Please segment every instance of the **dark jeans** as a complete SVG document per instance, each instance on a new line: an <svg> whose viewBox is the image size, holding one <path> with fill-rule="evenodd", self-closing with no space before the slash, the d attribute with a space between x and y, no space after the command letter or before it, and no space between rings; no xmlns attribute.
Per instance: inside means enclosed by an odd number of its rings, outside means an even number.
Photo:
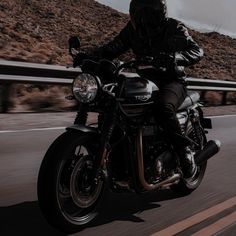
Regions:
<svg viewBox="0 0 236 236"><path fill-rule="evenodd" d="M184 82L176 80L161 84L159 86L160 91L155 101L153 110L154 116L157 121L162 127L167 138L172 144L176 150L187 145L183 140L183 136L179 122L176 116L176 112L179 107L185 99L187 93L185 88Z"/></svg>

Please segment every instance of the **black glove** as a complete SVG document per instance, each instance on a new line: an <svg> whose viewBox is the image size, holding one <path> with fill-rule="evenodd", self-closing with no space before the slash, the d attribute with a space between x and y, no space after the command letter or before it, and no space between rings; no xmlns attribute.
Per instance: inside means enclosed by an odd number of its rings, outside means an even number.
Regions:
<svg viewBox="0 0 236 236"><path fill-rule="evenodd" d="M176 68L176 62L175 55L173 54L161 53L158 57L154 58L154 65L158 68L164 68L169 71L170 71Z"/></svg>
<svg viewBox="0 0 236 236"><path fill-rule="evenodd" d="M177 35L173 37L168 40L168 43L169 51L175 52L178 51L182 51L186 50L189 44L189 42L188 37L184 36L181 36Z"/></svg>
<svg viewBox="0 0 236 236"><path fill-rule="evenodd" d="M77 54L73 60L73 66L74 68L78 66L81 66L82 65L84 60L93 58L91 57L92 56L88 54L83 52L81 52Z"/></svg>

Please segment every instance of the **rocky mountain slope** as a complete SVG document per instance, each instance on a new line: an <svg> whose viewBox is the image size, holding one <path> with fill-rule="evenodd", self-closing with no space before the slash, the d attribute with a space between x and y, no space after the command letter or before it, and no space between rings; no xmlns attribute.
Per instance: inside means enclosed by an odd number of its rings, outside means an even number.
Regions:
<svg viewBox="0 0 236 236"><path fill-rule="evenodd" d="M18 60L30 62L34 62L54 64L69 64L71 61L67 51L67 40L70 35L80 35L83 47L88 48L94 47L108 41L116 35L128 20L128 16L98 3L93 0L29 0L0 0L0 58L11 60ZM205 58L198 64L188 69L188 73L192 76L201 77L205 77L215 79L232 80L236 80L236 39L221 35L217 33L209 33L203 34L191 30L191 33L196 41L202 46L205 52Z"/></svg>

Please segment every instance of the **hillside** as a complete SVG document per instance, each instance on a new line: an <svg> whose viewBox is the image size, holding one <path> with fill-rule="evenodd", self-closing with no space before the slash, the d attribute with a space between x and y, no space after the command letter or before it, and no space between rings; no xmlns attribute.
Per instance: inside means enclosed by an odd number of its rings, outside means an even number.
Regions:
<svg viewBox="0 0 236 236"><path fill-rule="evenodd" d="M14 60L30 62L67 65L71 63L71 59L68 54L67 43L69 37L73 35L79 35L83 48L88 49L101 45L116 36L129 19L128 15L124 14L98 3L93 0L19 0L0 0L0 59ZM221 35L215 32L204 34L190 30L193 37L203 48L205 52L205 57L201 62L187 69L188 75L194 77L227 80L236 80L236 39ZM42 111L63 109L74 105L65 101L64 97L70 93L70 89L66 87L21 85L17 85L12 88L11 103L13 106L13 111ZM210 92L207 98L212 104L219 103L220 96ZM133 55L129 53L121 59L127 59ZM232 101L235 99L233 94Z"/></svg>
<svg viewBox="0 0 236 236"><path fill-rule="evenodd" d="M128 17L123 14L119 13L92 0L52 0L48 1L44 0L0 0L0 28L1 32L0 39L0 58L44 63L61 64L69 63L70 61L67 50L67 41L70 35L80 35L83 47L87 48L95 46L114 37L126 22Z"/></svg>
<svg viewBox="0 0 236 236"><path fill-rule="evenodd" d="M98 3L93 0L52 0L48 1L44 0L1 0L0 5L0 57L5 59L54 64L67 64L71 62L67 52L67 40L70 35L80 35L83 47L90 48L101 44L108 41L116 35L128 20L128 16ZM215 33L202 34L197 32L190 31L194 38L204 49L205 53L205 57L199 64L187 70L193 76L227 80L232 80L236 79L236 39L235 39Z"/></svg>

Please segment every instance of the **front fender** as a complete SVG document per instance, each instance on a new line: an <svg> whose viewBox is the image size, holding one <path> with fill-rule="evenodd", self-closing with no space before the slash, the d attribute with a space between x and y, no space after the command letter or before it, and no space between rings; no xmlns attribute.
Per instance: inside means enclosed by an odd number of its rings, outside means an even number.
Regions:
<svg viewBox="0 0 236 236"><path fill-rule="evenodd" d="M98 129L93 127L83 125L75 124L71 126L66 128L67 131L74 130L74 131L78 131L84 133L91 133L98 134Z"/></svg>

